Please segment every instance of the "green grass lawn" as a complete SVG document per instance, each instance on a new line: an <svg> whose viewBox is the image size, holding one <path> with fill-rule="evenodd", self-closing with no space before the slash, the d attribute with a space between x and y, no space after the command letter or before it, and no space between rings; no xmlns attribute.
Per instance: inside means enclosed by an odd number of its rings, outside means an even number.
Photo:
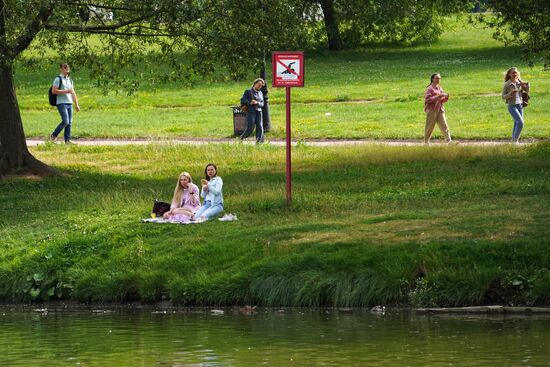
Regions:
<svg viewBox="0 0 550 367"><path fill-rule="evenodd" d="M65 172L56 178L13 178L0 181L0 300L11 301L69 298L84 301L156 301L167 299L184 304L221 305L244 304L313 306L318 305L357 306L392 304L443 306L495 303L520 304L550 304L550 226L550 143L541 143L525 147L407 147L363 146L318 148L300 145L294 149L294 178L293 209L285 208L284 147L231 144L196 146L165 145L102 147L47 145L32 149L35 156ZM148 216L154 198L169 200L179 172L187 169L197 182L207 162L215 162L224 181L226 211L238 214L238 222L214 221L198 225L145 224L139 220Z"/></svg>
<svg viewBox="0 0 550 367"><path fill-rule="evenodd" d="M519 48L507 48L491 38L491 31L453 18L447 21L447 30L438 42L406 48L388 46L306 56L306 88L292 88L293 111L293 137L300 139L315 138L422 138L424 125L423 94L431 73L440 72L443 78L442 86L452 97L446 108L448 120L453 136L459 139L508 139L511 135L512 121L500 96L504 71L511 66L518 66L524 79L530 81L532 86L532 104L525 112L526 123L522 136L526 138L547 138L550 134L550 94L547 87L550 80L550 75L542 70L542 63L529 68L519 59ZM128 97L123 93L102 95L85 71L73 64L73 75L83 110L75 117L73 134L82 137L153 137L172 138L195 137L227 137L233 133L231 106L237 104L244 89L249 87L254 75L246 81L209 83L197 80L191 88L177 83L155 87L145 78L142 91ZM46 64L41 71L29 72L19 68L16 76L19 100L26 134L30 137L43 137L48 135L58 123L57 111L47 104L47 88L57 73L57 65ZM271 88L269 92L273 130L267 137L278 138L284 137L285 89Z"/></svg>

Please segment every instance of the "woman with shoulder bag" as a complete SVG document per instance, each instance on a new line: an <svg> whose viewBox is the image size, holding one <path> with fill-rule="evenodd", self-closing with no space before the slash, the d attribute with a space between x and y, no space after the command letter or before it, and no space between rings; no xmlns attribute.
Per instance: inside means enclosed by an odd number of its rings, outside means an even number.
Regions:
<svg viewBox="0 0 550 367"><path fill-rule="evenodd" d="M253 83L252 87L248 90L246 90L241 100L241 105L247 106L246 116L247 126L240 138L243 140L249 137L254 130L255 127L256 131L256 143L264 143L264 137L262 109L264 102L263 94L261 90L265 83L264 79L258 78Z"/></svg>
<svg viewBox="0 0 550 367"><path fill-rule="evenodd" d="M523 109L527 102L521 94L528 93L530 89L529 82L523 82L520 78L520 73L516 67L509 68L505 75L505 80L502 92L502 97L506 102L509 112L513 119L514 123L512 133L512 142L518 144L519 140L524 124Z"/></svg>

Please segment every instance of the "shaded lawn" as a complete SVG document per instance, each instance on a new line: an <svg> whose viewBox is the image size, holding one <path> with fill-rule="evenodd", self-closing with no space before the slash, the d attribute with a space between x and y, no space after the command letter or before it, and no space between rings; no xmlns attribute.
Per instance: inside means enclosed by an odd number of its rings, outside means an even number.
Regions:
<svg viewBox="0 0 550 367"><path fill-rule="evenodd" d="M48 179L13 179L0 182L0 254L0 298L4 300L45 299L58 297L97 301L156 301L167 298L185 304L328 305L351 306L396 303L423 305L460 305L493 302L529 304L550 302L548 237L550 164L548 143L525 148L503 147L386 147L380 146L321 148L301 146L294 149L294 184L293 209L287 210L284 203L284 148L230 144L201 146L160 146L92 147L48 145L33 149L39 158L62 169L67 175ZM239 221L226 223L214 221L201 225L157 225L140 223L140 218L147 217L154 197L169 200L179 171L187 170L198 180L206 162L216 162L225 184L226 211L238 214Z"/></svg>

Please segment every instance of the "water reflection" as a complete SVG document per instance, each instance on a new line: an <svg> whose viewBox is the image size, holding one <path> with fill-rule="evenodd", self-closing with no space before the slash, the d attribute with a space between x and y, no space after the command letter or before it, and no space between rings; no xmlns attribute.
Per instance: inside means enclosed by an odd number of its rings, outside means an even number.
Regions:
<svg viewBox="0 0 550 367"><path fill-rule="evenodd" d="M550 366L550 318L530 316L524 317L473 317L417 316L404 312L375 315L359 310L343 313L331 310L261 310L248 314L228 311L223 314L211 314L208 310L188 312L162 313L147 311L119 311L107 313L86 311L72 312L34 312L27 310L1 309L0 320L0 366L234 366Z"/></svg>

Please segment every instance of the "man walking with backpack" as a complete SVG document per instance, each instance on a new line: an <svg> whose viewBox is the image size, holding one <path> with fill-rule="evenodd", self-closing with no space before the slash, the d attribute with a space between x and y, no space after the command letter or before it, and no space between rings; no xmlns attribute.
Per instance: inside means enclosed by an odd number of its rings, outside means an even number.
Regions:
<svg viewBox="0 0 550 367"><path fill-rule="evenodd" d="M56 128L50 136L50 141L55 141L59 133L64 129L64 140L66 144L71 144L71 131L73 107L73 102L75 105L76 112L80 111L78 100L72 81L69 76L70 68L68 64L64 63L60 65L60 75L55 78L52 85L51 92L56 98L56 103L55 104L61 117L61 122Z"/></svg>

